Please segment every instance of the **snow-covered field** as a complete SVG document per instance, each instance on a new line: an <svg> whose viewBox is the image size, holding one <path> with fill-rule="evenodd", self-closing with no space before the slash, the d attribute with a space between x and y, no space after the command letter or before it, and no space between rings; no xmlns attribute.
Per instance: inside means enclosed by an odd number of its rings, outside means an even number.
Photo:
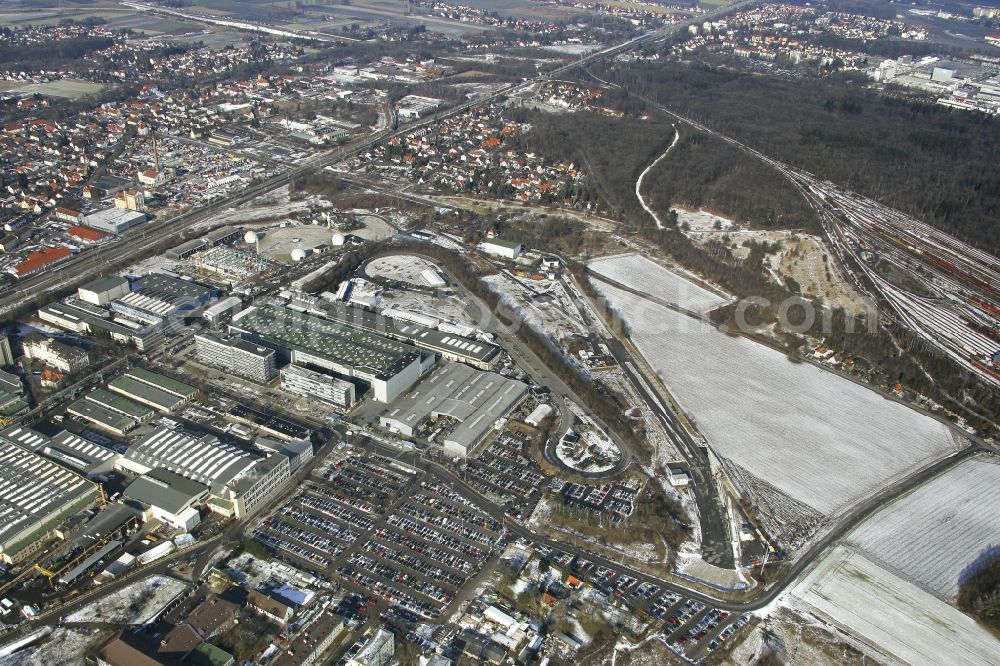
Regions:
<svg viewBox="0 0 1000 666"><path fill-rule="evenodd" d="M643 292L668 303L673 303L685 309L700 313L713 309L724 302L723 298L683 278L652 261L638 254L633 253L596 259L589 262L588 267L592 272L626 286L627 288Z"/></svg>
<svg viewBox="0 0 1000 666"><path fill-rule="evenodd" d="M985 553L1000 547L1000 486L1000 463L992 456L984 456L963 462L886 507L860 525L849 537L849 541L870 557L903 577L948 600L957 594L964 571Z"/></svg>
<svg viewBox="0 0 1000 666"><path fill-rule="evenodd" d="M790 497L824 515L834 514L917 468L944 457L959 447L947 426L865 388L808 364L791 363L783 354L745 338L725 335L704 323L597 281L595 285L624 316L635 344L718 454Z"/></svg>
<svg viewBox="0 0 1000 666"><path fill-rule="evenodd" d="M930 594L892 574L848 547L838 546L792 589L793 604L804 606L819 617L833 623L898 660L917 666L1000 664L1000 640L968 616Z"/></svg>
<svg viewBox="0 0 1000 666"><path fill-rule="evenodd" d="M100 595L95 601L74 612L66 618L66 622L112 622L139 625L152 621L160 611L185 590L190 584L167 576L157 575L140 580L112 593Z"/></svg>

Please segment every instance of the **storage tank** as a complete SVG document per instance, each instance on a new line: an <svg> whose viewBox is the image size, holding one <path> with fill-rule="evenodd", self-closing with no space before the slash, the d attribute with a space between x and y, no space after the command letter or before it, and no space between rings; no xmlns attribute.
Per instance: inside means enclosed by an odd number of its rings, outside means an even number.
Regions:
<svg viewBox="0 0 1000 666"><path fill-rule="evenodd" d="M255 232L251 230L246 232L244 236L244 242L247 244L256 244L258 241L258 236Z"/></svg>
<svg viewBox="0 0 1000 666"><path fill-rule="evenodd" d="M335 246L341 246L345 244L346 238L344 234L340 233L335 233L332 237L332 244Z"/></svg>
<svg viewBox="0 0 1000 666"><path fill-rule="evenodd" d="M297 248L292 251L291 256L292 260L297 262L305 259L306 255L306 251L300 248Z"/></svg>

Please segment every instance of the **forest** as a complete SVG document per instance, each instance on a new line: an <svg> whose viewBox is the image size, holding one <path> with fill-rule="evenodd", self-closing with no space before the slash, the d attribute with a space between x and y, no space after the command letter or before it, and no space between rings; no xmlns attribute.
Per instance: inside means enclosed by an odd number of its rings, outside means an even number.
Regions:
<svg viewBox="0 0 1000 666"><path fill-rule="evenodd" d="M736 138L770 156L909 213L984 249L996 249L995 226L1000 206L1000 119L980 114L951 110L937 105L888 97L834 79L792 81L693 64L661 61L655 64L603 65L594 72L603 79L618 82L634 94L646 97L731 137Z"/></svg>
<svg viewBox="0 0 1000 666"><path fill-rule="evenodd" d="M981 569L967 578L960 587L956 602L959 608L972 615L995 631L1000 633L1000 555L994 555Z"/></svg>
<svg viewBox="0 0 1000 666"><path fill-rule="evenodd" d="M818 228L818 220L800 193L773 168L720 140L680 126L681 136L668 157L660 162L644 180L643 193L655 210L666 212L671 205L702 207L757 227L780 228ZM571 116L534 111L518 110L513 119L531 124L532 130L520 139L524 150L541 153L551 160L571 161L588 173L586 200L600 200L608 206L608 215L632 226L642 226L650 221L635 196L635 183L641 172L671 144L675 131L666 115L639 103L633 112L620 119L589 113L576 113Z"/></svg>

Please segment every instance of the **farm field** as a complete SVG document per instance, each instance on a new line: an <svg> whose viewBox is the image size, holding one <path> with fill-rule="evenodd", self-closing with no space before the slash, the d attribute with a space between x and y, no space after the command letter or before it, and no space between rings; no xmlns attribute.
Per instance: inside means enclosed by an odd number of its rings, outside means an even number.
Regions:
<svg viewBox="0 0 1000 666"><path fill-rule="evenodd" d="M958 443L948 426L812 365L791 363L784 354L744 338L725 335L704 323L595 280L594 285L625 318L633 342L705 436L715 453L785 496L823 516L832 516L894 481L957 450Z"/></svg>
<svg viewBox="0 0 1000 666"><path fill-rule="evenodd" d="M961 463L876 513L853 531L847 539L867 556L949 602L956 596L965 570L985 553L1000 546L1000 513L993 509L1000 505L1000 462L994 456L981 456Z"/></svg>
<svg viewBox="0 0 1000 666"><path fill-rule="evenodd" d="M793 603L834 624L868 644L876 646L896 659L917 666L1000 664L1000 640L968 616L928 593L892 574L850 548L838 546L791 590Z"/></svg>
<svg viewBox="0 0 1000 666"><path fill-rule="evenodd" d="M47 82L45 83L21 85L10 89L14 93L38 94L77 99L98 92L104 88L103 84L69 79Z"/></svg>
<svg viewBox="0 0 1000 666"><path fill-rule="evenodd" d="M639 254L631 253L592 260L587 264L590 271L632 289L643 292L668 303L674 303L685 309L700 313L706 312L724 303L723 298L683 278Z"/></svg>

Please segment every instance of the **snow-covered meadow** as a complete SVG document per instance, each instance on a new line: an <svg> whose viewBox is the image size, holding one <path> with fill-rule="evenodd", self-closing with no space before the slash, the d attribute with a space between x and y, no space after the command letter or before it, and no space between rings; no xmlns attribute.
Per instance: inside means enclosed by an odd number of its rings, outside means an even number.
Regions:
<svg viewBox="0 0 1000 666"><path fill-rule="evenodd" d="M850 534L849 540L867 555L907 579L948 600L957 594L964 572L985 554L1000 548L1000 464L993 456L966 460L871 516Z"/></svg>
<svg viewBox="0 0 1000 666"><path fill-rule="evenodd" d="M725 299L687 280L639 254L631 253L592 260L587 264L590 271L633 290L640 291L667 303L672 303L690 311L702 313L721 305Z"/></svg>
<svg viewBox="0 0 1000 666"><path fill-rule="evenodd" d="M636 346L707 439L716 453L788 496L824 515L836 514L893 481L958 449L958 443L947 426L863 387L811 365L789 361L784 354L742 337L728 336L702 322L595 280L594 284L624 318Z"/></svg>
<svg viewBox="0 0 1000 666"><path fill-rule="evenodd" d="M838 546L817 565L791 592L793 603L844 629L869 646L874 646L900 662L918 666L1000 664L1000 640L970 617L912 584L887 571L858 552L844 546Z"/></svg>

